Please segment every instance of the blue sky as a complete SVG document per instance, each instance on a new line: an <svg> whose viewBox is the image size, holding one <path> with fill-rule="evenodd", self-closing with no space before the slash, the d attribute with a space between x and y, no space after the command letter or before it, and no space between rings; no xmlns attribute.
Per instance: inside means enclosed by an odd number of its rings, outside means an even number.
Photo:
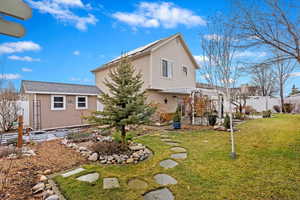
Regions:
<svg viewBox="0 0 300 200"><path fill-rule="evenodd" d="M4 77L13 81L18 88L21 79L88 84L94 84L94 78L90 71L115 57L119 56L121 52L128 51L156 40L178 32L182 33L193 55L197 56L201 55L199 33L205 30L206 19L217 11L229 12L229 1L216 0L164 1L136 1L130 0L124 1L114 0L25 0L33 9L33 18L23 21L9 17L5 19L22 23L26 28L27 32L24 38L16 38L0 35L0 70ZM259 56L264 53L259 51L253 52L247 51L240 54L249 59ZM292 78L288 83L287 92L293 83L300 88L300 76ZM240 82L246 82L250 79L244 78ZM197 79L202 79L198 74Z"/></svg>

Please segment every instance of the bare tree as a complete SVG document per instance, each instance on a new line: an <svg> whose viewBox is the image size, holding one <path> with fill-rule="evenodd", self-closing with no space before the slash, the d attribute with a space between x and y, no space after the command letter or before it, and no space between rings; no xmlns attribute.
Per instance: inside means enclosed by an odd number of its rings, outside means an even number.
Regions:
<svg viewBox="0 0 300 200"><path fill-rule="evenodd" d="M236 18L231 22L239 28L239 38L245 41L244 45L245 47L264 46L270 49L279 51L282 53L280 57L275 56L272 60L276 59L278 60L295 59L300 63L300 0L254 0L250 1L238 0L234 0L234 9L236 12Z"/></svg>
<svg viewBox="0 0 300 200"><path fill-rule="evenodd" d="M226 99L229 106L230 125L231 149L231 154L232 158L236 158L235 144L234 140L232 108L231 104L232 94L231 89L234 88L235 83L238 77L239 65L234 58L237 52L237 42L235 28L232 26L230 26L225 17L221 15L217 15L210 19L205 33L201 34L201 47L203 56L203 60L200 71L202 75L210 85L214 87L217 91L221 91L225 93Z"/></svg>
<svg viewBox="0 0 300 200"><path fill-rule="evenodd" d="M252 84L258 87L259 87L261 97L262 96L271 96L275 94L276 90L276 75L273 67L271 64L261 63L260 64L256 64L251 66L244 67L244 71L246 71L250 76L252 80Z"/></svg>
<svg viewBox="0 0 300 200"><path fill-rule="evenodd" d="M284 107L284 89L287 81L290 77L290 75L294 70L296 65L295 64L292 60L283 60L277 59L274 63L274 71L276 75L276 80L278 84L279 90L280 99L281 103L281 112L285 112ZM281 57L280 53L276 55L279 57Z"/></svg>
<svg viewBox="0 0 300 200"><path fill-rule="evenodd" d="M9 82L6 87L0 89L0 125L1 131L5 132L10 130L13 126L13 123L17 121L18 117L18 113L20 109L20 108L17 101L19 100L19 96L16 90L11 82Z"/></svg>

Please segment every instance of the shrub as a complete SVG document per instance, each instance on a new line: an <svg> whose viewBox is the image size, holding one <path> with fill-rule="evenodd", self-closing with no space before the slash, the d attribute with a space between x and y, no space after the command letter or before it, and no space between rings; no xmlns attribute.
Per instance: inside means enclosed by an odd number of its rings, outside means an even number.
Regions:
<svg viewBox="0 0 300 200"><path fill-rule="evenodd" d="M230 129L230 118L228 114L225 115L227 116L225 116L223 125L226 129Z"/></svg>
<svg viewBox="0 0 300 200"><path fill-rule="evenodd" d="M285 103L284 106L284 111L287 113L291 113L293 110L295 106L294 104L290 103Z"/></svg>
<svg viewBox="0 0 300 200"><path fill-rule="evenodd" d="M245 109L245 114L247 115L252 114L258 112L251 106L246 106Z"/></svg>
<svg viewBox="0 0 300 200"><path fill-rule="evenodd" d="M272 113L271 110L266 110L268 111L263 111L262 114L263 118L270 118Z"/></svg>
<svg viewBox="0 0 300 200"><path fill-rule="evenodd" d="M118 154L123 153L121 154L126 154L127 151L128 153L131 151L122 144L118 142L113 141L111 142L98 142L92 145L91 147L92 151L99 153L99 155L109 155Z"/></svg>
<svg viewBox="0 0 300 200"><path fill-rule="evenodd" d="M243 120L245 118L243 113L237 112L234 114L234 118L237 119Z"/></svg>
<svg viewBox="0 0 300 200"><path fill-rule="evenodd" d="M179 112L177 111L173 117L173 122L181 122L181 116Z"/></svg>
<svg viewBox="0 0 300 200"><path fill-rule="evenodd" d="M92 133L82 132L72 132L74 133L70 133L67 135L67 139L72 141L73 142L83 142L89 140L93 138L93 134Z"/></svg>
<svg viewBox="0 0 300 200"><path fill-rule="evenodd" d="M175 114L176 113L161 113L160 116L160 122L167 122L171 121L173 117Z"/></svg>
<svg viewBox="0 0 300 200"><path fill-rule="evenodd" d="M118 143L121 143L122 142L122 138L120 132L114 132L112 136L114 141ZM130 140L132 140L135 135L134 133L130 132L129 131L126 135L125 139L126 143Z"/></svg>
<svg viewBox="0 0 300 200"><path fill-rule="evenodd" d="M207 118L210 126L214 126L216 124L217 120L217 115L213 114L208 114Z"/></svg>
<svg viewBox="0 0 300 200"><path fill-rule="evenodd" d="M280 114L281 110L280 106L276 105L274 105L273 108L278 114L279 112Z"/></svg>

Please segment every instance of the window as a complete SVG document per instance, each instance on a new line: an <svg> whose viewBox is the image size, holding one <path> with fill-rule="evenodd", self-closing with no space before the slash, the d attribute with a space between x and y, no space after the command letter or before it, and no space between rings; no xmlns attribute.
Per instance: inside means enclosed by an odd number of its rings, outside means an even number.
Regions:
<svg viewBox="0 0 300 200"><path fill-rule="evenodd" d="M162 59L162 76L167 78L171 78L172 77L172 73L173 63L164 59Z"/></svg>
<svg viewBox="0 0 300 200"><path fill-rule="evenodd" d="M188 68L184 66L183 65L182 70L185 76L189 75L188 74Z"/></svg>
<svg viewBox="0 0 300 200"><path fill-rule="evenodd" d="M86 109L88 108L87 97L88 96L77 96L76 99L76 109Z"/></svg>
<svg viewBox="0 0 300 200"><path fill-rule="evenodd" d="M51 109L54 110L65 110L66 101L65 96L58 96L54 95L56 96L52 96L51 101Z"/></svg>

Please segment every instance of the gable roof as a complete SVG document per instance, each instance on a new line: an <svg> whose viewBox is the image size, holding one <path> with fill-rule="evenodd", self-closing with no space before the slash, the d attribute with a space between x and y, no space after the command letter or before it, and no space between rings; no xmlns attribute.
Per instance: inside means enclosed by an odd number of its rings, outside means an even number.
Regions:
<svg viewBox="0 0 300 200"><path fill-rule="evenodd" d="M99 95L102 91L95 86L91 85L70 84L66 83L45 82L37 81L22 80L21 85L21 91L22 93L26 93L49 94L63 94L68 95L66 94L73 95Z"/></svg>
<svg viewBox="0 0 300 200"><path fill-rule="evenodd" d="M125 56L126 56L129 58L135 59L139 57L139 56L146 55L151 53L151 51L154 51L170 41L178 37L182 43L183 46L186 51L187 51L188 55L192 61L196 68L200 68L199 67L195 59L192 55L188 47L184 41L182 36L180 33L176 33L176 34L170 36L166 38L161 39L150 43L141 47L135 49L131 51L127 52ZM118 56L118 57L106 63L95 69L91 70L91 72L95 72L98 71L105 69L113 64L115 64L119 62L121 60L122 56Z"/></svg>

